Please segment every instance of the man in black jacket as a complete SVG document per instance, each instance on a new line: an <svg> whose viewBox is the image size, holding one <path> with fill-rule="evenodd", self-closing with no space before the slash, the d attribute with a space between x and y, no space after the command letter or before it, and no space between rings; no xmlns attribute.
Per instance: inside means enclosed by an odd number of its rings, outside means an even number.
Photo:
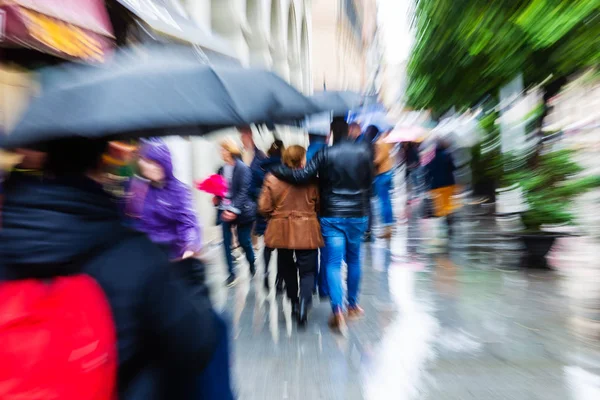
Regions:
<svg viewBox="0 0 600 400"><path fill-rule="evenodd" d="M304 169L292 170L282 166L276 168L272 171L275 176L292 183L303 184L318 176L320 191L320 221L325 244L327 278L333 314L330 320L330 326L344 333L346 328L343 310L343 297L341 279L341 267L343 259L348 264L348 318L353 319L362 316L363 312L358 303L358 296L361 273L361 258L360 253L362 237L367 227L370 199L370 191L374 175L373 159L369 145L365 143L355 143L348 138L348 126L344 118L334 118L331 127L334 142L333 146L319 150Z"/></svg>
<svg viewBox="0 0 600 400"><path fill-rule="evenodd" d="M115 201L103 189L100 183L102 176L97 167L105 144L82 139L53 144L49 149L43 177L16 174L7 179L5 187L5 199L2 228L0 232L0 281L34 278L41 279L80 273L89 275L101 286L110 305L116 329L118 350L118 398L124 400L178 399L183 384L193 387L201 371L208 363L217 344L216 318L208 301L192 301L190 294L184 287L179 277L172 276L175 271L166 253L142 234L131 231L124 227ZM177 385L173 384L173 377L177 377Z"/></svg>

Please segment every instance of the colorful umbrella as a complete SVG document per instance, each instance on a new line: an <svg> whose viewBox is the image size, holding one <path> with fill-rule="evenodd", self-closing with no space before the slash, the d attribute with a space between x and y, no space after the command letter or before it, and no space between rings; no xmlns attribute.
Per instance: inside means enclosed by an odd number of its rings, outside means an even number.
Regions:
<svg viewBox="0 0 600 400"><path fill-rule="evenodd" d="M422 142L429 132L425 128L418 126L411 126L409 127L397 127L389 134L385 140L388 143L415 142Z"/></svg>
<svg viewBox="0 0 600 400"><path fill-rule="evenodd" d="M200 182L196 182L196 188L199 190L218 197L225 197L228 189L227 187L227 183L221 175L217 174L213 174L206 179Z"/></svg>

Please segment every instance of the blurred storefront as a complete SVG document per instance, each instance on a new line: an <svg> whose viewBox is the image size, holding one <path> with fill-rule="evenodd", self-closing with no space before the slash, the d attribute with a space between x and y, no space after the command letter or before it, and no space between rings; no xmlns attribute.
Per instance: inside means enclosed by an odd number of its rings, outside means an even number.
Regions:
<svg viewBox="0 0 600 400"><path fill-rule="evenodd" d="M68 61L91 63L103 61L113 48L143 44L157 45L175 43L189 48L201 61L215 65L234 64L262 68L274 71L301 91L308 94L312 91L310 52L311 2L301 0L66 0L0 0L0 131L9 132L27 105L29 99L36 91L62 81L69 75L68 69L54 70L42 67ZM239 136L233 129L213 134L209 138L189 137L171 137L167 141L173 154L175 173L185 183L191 185L194 180L202 179L215 172L222 162L219 157L218 142L226 135ZM215 220L210 199L196 191L196 203L200 218L208 228ZM277 135L287 143L304 143L305 137L286 127L277 127ZM255 136L258 147L266 151L275 136L262 126ZM207 240L213 236L209 230L206 235Z"/></svg>
<svg viewBox="0 0 600 400"><path fill-rule="evenodd" d="M313 22L312 27L313 46L312 69L314 90L350 90L358 92L371 92L378 65L376 43L377 21L377 9L375 0L314 0L312 7Z"/></svg>
<svg viewBox="0 0 600 400"><path fill-rule="evenodd" d="M22 113L30 98L38 89L37 77L35 73L38 67L61 62L65 60L81 62L102 62L115 45L112 27L103 0L0 0L0 131L8 132Z"/></svg>

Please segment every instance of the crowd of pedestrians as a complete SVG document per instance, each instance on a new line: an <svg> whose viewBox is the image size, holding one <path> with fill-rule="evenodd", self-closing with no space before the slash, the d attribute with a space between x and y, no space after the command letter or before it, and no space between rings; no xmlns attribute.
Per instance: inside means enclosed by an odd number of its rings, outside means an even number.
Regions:
<svg viewBox="0 0 600 400"><path fill-rule="evenodd" d="M0 236L0 306L11 310L0 310L0 337L8 343L16 340L5 327L17 324L20 315L32 316L41 328L50 314L47 308L73 303L62 325L75 327L59 342L37 342L34 351L25 346L3 346L0 356L12 358L16 373L35 373L26 366L35 364L42 368L53 359L40 357L47 351L66 353L91 349L82 357L81 368L99 374L117 370L115 382L103 381L104 393L117 393L120 399L200 398L231 399L228 328L223 317L212 309L205 280L205 266L198 256L202 248L202 230L194 211L191 190L174 176L170 150L160 139L143 140L135 157L134 176L127 179L121 202L106 192L107 174L102 159L108 143L89 139L70 139L50 143L43 151L20 150L18 164L2 181L2 214ZM226 286L236 285L238 273L232 252L236 243L245 255L251 278L257 273L257 252L262 250L265 266L264 286L269 291L268 264L278 265L274 290L286 294L299 325L306 327L314 293L330 301L332 313L328 322L333 331L346 334L348 323L365 315L360 305L361 247L371 230L372 198L379 202L382 240L391 238L395 221L391 198L394 166L393 147L375 126L362 127L334 117L328 137L311 135L308 149L297 145L286 147L277 139L264 154L256 147L250 127L239 128L243 147L231 138L220 142L223 165L218 172L227 186L224 194L212 198L223 234L223 248L228 274ZM423 169L418 160L418 152L407 147L403 153L414 188L430 188L437 216L446 217L451 230L453 213L454 165L446 146L440 142L430 163ZM85 384L92 391L100 378ZM68 386L55 379L51 385L64 388ZM78 292L77 306L69 299ZM342 282L346 266L346 292ZM62 290L47 290L59 284Z"/></svg>
<svg viewBox="0 0 600 400"><path fill-rule="evenodd" d="M360 124L348 125L344 118L335 118L331 124L331 132L327 137L310 135L311 142L307 150L299 146L284 147L280 140L272 144L267 157L256 148L249 128L240 129L244 150L236 148L233 139L221 143L224 166L219 172L229 184L230 189L224 198L215 198L214 204L218 207L219 221L223 226L224 250L230 274L225 284L232 286L236 281L231 245L232 231L236 231L240 246L245 252L253 277L256 270L255 259L250 243L251 232L258 237L264 234L265 267L269 265L271 252L277 250L277 290L283 287L292 305L292 312L302 326L306 324L314 291L331 301L332 315L329 323L332 328L343 333L346 329L346 319L360 318L364 312L359 304L361 268L361 246L364 235L368 232L371 213L371 196L376 195L382 206L383 239L391 237L394 220L391 202L392 168L391 148L375 126L369 126L363 134ZM347 294L342 291L342 266L347 265ZM268 278L264 284L268 289Z"/></svg>

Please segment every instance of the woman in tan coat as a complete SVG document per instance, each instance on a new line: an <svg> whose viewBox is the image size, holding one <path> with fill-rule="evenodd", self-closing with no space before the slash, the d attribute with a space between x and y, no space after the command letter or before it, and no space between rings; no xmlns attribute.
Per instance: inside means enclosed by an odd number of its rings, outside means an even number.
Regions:
<svg viewBox="0 0 600 400"><path fill-rule="evenodd" d="M259 200L259 211L269 219L265 235L265 246L278 249L278 262L286 287L287 296L292 302L293 312L298 318L298 322L301 326L306 324L308 310L311 301L318 256L318 249L324 245L319 222L317 216L319 199L318 188L316 184L311 184L303 186L295 186L280 180L269 173L266 178ZM291 146L283 152L283 161L289 168L303 168L306 161L306 150L300 146ZM298 297L298 272L300 276L300 297Z"/></svg>

